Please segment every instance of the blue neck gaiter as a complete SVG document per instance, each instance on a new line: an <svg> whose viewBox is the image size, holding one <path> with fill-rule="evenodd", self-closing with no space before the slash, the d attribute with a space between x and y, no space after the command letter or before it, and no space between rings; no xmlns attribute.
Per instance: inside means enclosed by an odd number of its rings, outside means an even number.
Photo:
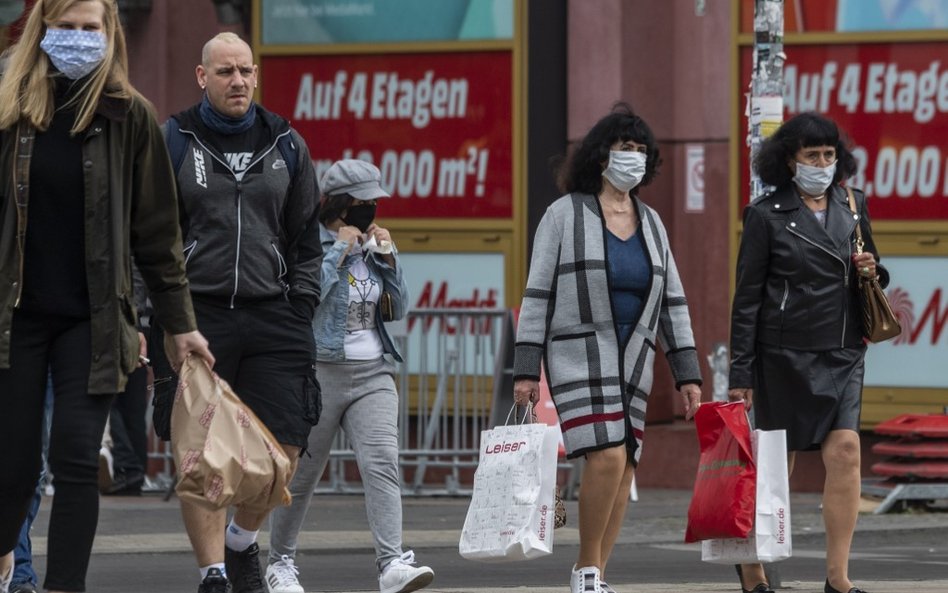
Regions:
<svg viewBox="0 0 948 593"><path fill-rule="evenodd" d="M205 94L202 99L199 109L200 116L204 124L214 132L224 135L231 135L244 132L251 128L255 120L256 108L256 104L252 102L247 112L240 118L232 118L221 114L214 110Z"/></svg>

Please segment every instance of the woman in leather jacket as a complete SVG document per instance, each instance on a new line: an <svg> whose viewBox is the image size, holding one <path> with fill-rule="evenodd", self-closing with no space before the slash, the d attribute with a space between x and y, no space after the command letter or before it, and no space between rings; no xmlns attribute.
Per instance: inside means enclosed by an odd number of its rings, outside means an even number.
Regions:
<svg viewBox="0 0 948 593"><path fill-rule="evenodd" d="M815 113L802 113L784 123L762 146L753 163L762 181L776 189L745 207L732 313L729 399L754 407L757 427L766 430L786 429L791 473L796 451L820 449L826 473L823 497L823 513L827 536L825 593L861 593L848 578L848 559L861 496L859 427L865 351L857 286L858 275L879 278L883 286L888 284L888 272L879 264L863 192L853 191L855 212L850 208L848 191L840 184L857 172L856 162L834 122ZM762 566L756 564L739 566L743 591L769 592ZM855 225L860 224L866 243L864 253L855 256Z"/></svg>

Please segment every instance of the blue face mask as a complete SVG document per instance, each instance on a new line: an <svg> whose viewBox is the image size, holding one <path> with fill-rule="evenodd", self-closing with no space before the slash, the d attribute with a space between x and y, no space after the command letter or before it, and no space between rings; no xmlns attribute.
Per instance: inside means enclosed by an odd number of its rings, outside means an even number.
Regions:
<svg viewBox="0 0 948 593"><path fill-rule="evenodd" d="M48 29L40 46L49 57L54 66L68 78L74 80L80 79L94 71L101 63L105 56L106 50L106 40L104 35L97 31L86 31L59 29Z"/></svg>

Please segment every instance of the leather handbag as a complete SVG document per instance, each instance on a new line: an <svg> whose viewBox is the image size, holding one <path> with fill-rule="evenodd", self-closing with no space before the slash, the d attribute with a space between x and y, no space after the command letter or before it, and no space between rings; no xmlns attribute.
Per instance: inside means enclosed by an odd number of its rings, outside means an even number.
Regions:
<svg viewBox="0 0 948 593"><path fill-rule="evenodd" d="M858 289L862 306L863 328L864 335L869 342L878 343L898 336L901 332L901 327L891 308L884 291L878 281L878 277L869 278L859 275ZM856 254L862 254L864 245L860 220L856 226ZM846 187L850 208L854 214L857 213L852 189Z"/></svg>
<svg viewBox="0 0 948 593"><path fill-rule="evenodd" d="M557 486L554 496L554 529L558 529L566 525L567 519L567 513L566 508L558 487Z"/></svg>
<svg viewBox="0 0 948 593"><path fill-rule="evenodd" d="M388 292L383 291L380 296L378 304L381 316L383 322L389 322L394 321L394 305L392 295Z"/></svg>

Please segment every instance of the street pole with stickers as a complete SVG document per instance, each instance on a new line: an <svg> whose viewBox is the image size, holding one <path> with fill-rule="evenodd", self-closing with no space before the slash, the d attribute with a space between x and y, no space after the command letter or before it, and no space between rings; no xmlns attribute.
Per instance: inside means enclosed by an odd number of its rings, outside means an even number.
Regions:
<svg viewBox="0 0 948 593"><path fill-rule="evenodd" d="M750 196L752 201L767 193L771 188L762 183L753 170L752 163L760 147L761 142L774 133L783 121L783 97L784 83L783 68L786 56L783 50L784 14L784 0L755 0L754 9L754 45L751 78L747 100L749 161L746 165L750 168Z"/></svg>
<svg viewBox="0 0 948 593"><path fill-rule="evenodd" d="M773 189L763 183L754 171L752 164L762 142L774 133L783 121L783 102L784 80L783 68L786 58L783 48L784 18L784 0L754 0L754 45L749 96L747 101L749 161L746 166L750 167L750 197L753 202ZM764 564L765 572L770 588L781 588L781 579L775 563Z"/></svg>

